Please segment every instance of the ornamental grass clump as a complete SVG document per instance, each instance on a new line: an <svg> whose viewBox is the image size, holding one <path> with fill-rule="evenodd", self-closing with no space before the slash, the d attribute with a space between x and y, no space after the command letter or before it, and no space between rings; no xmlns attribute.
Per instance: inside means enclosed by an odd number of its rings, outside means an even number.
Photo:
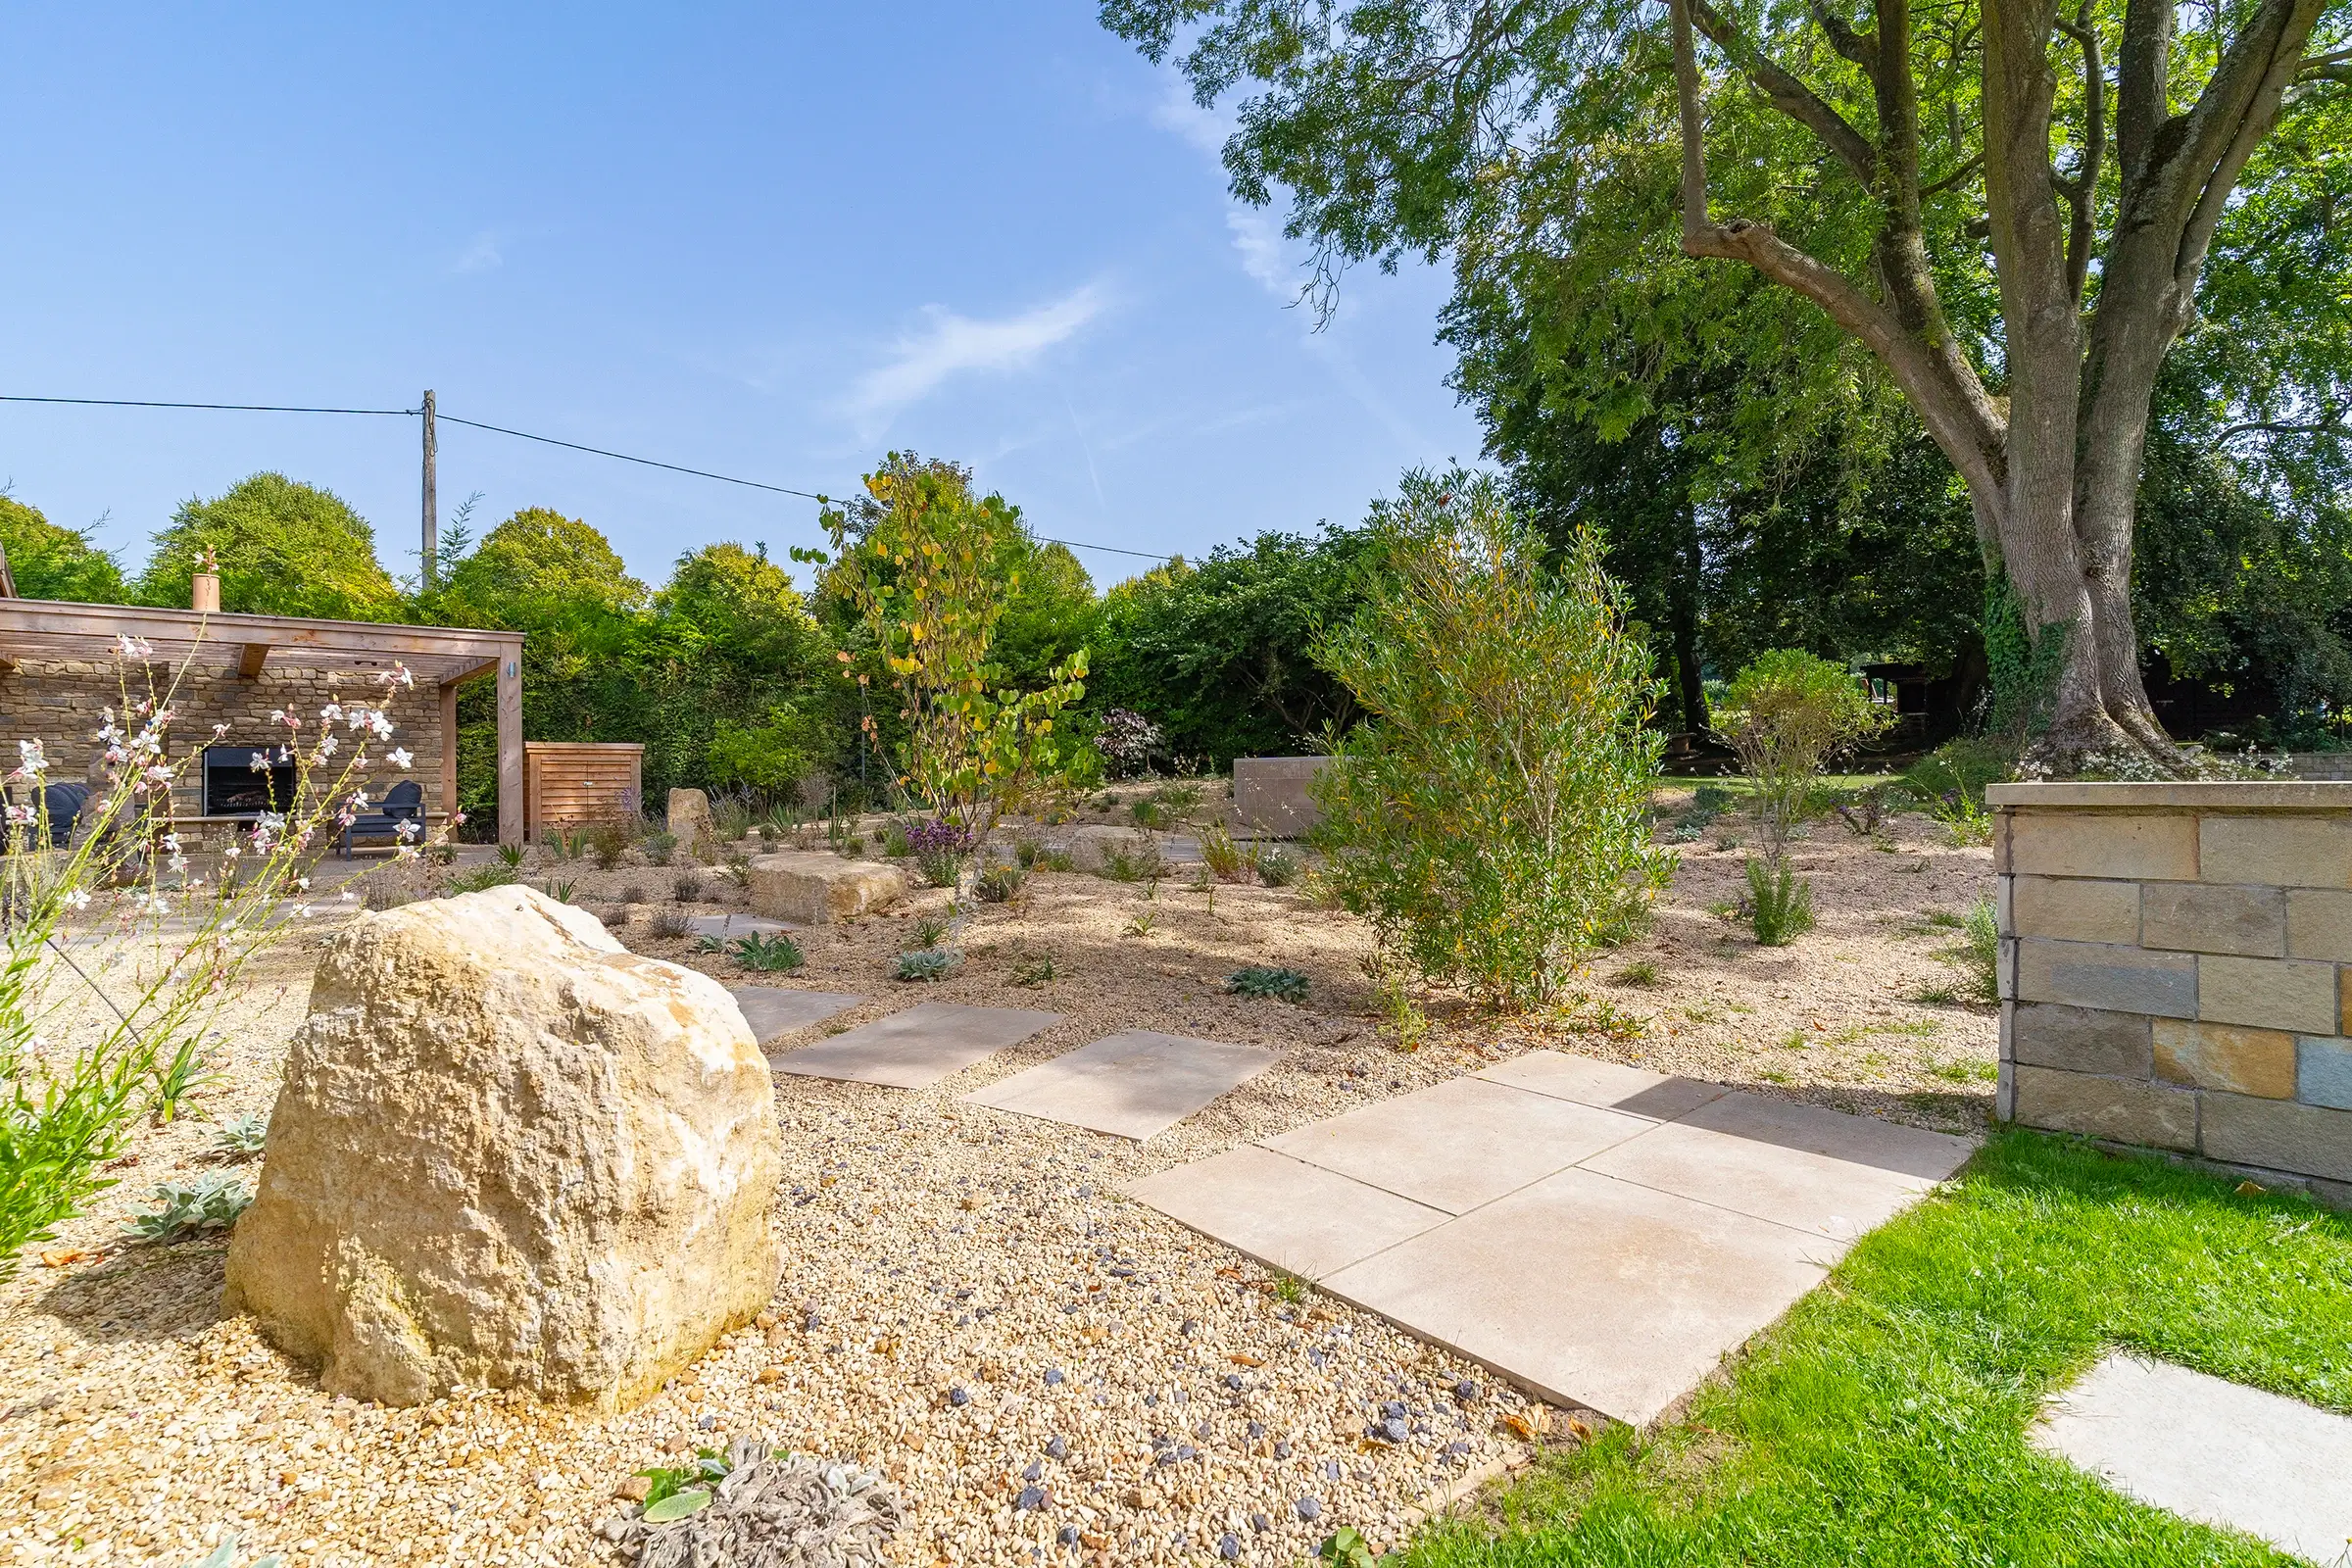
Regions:
<svg viewBox="0 0 2352 1568"><path fill-rule="evenodd" d="M172 799L184 773L228 727L195 739L172 735L180 670L159 665L149 644L124 637L118 646L118 704L88 717L96 745L89 789L69 824L51 819L58 793L41 740L17 739L19 765L5 774L4 856L0 856L0 1277L8 1276L24 1247L47 1239L111 1182L99 1174L140 1115L172 1115L201 1083L212 1023L255 956L285 936L309 910L310 869L343 827L368 808L368 770L411 765L383 704L415 681L399 664L373 678L377 694L331 698L314 715L281 710L270 716L273 739L255 751L254 768L288 783L287 795L235 833L213 868L193 866L172 822ZM233 1222L226 1196L196 1195L202 1223ZM396 853L413 863L425 846L409 824ZM103 995L89 975L108 972Z"/></svg>
<svg viewBox="0 0 2352 1568"><path fill-rule="evenodd" d="M1602 569L1599 536L1580 532L1553 562L1542 537L1508 510L1495 480L1461 471L1407 474L1396 501L1376 506L1371 525L1387 560L1353 619L1317 642L1315 658L1349 689L1369 718L1331 744L1335 759L1312 787L1324 816L1315 837L1330 858L1321 876L1337 903L1368 919L1385 955L1432 983L1461 986L1487 1005L1516 1011L1552 1002L1576 968L1671 876L1675 858L1651 845L1647 808L1664 738L1646 724L1656 688L1648 651L1627 625L1623 593Z"/></svg>

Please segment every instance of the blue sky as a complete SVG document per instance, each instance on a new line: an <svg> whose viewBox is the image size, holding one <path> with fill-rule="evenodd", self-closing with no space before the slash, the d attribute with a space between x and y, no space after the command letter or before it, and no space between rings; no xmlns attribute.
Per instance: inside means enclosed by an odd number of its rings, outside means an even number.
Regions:
<svg viewBox="0 0 2352 1568"><path fill-rule="evenodd" d="M1446 280L1425 270L1350 272L1339 318L1321 334L1294 298L1301 250L1279 239L1280 213L1242 210L1225 195L1217 120L1098 24L1086 0L1010 6L874 2L851 7L0 7L9 86L0 150L0 393L409 407L429 384L445 413L796 487L840 492L894 446L968 462L1045 535L1187 554L1256 530L1353 519L1409 466L1477 457L1479 430L1442 383L1451 360L1432 339ZM418 510L415 420L0 406L0 481L61 524L87 526L133 566L176 503L270 466L338 491L374 523L387 566L414 572ZM442 426L441 511L478 490L482 518L548 504L603 527L639 574L659 582L678 554L714 539L815 542L808 504ZM1084 555L1100 584L1145 564Z"/></svg>

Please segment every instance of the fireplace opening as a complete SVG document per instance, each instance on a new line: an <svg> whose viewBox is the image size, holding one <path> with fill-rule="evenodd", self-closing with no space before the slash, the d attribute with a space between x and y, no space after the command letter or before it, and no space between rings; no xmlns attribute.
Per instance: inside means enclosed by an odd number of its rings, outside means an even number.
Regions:
<svg viewBox="0 0 2352 1568"><path fill-rule="evenodd" d="M296 766L290 758L280 762L275 752L253 745L228 745L207 747L202 758L202 813L211 816L257 816L266 811L285 812L293 797L297 777ZM257 753L263 754L267 766L255 766Z"/></svg>

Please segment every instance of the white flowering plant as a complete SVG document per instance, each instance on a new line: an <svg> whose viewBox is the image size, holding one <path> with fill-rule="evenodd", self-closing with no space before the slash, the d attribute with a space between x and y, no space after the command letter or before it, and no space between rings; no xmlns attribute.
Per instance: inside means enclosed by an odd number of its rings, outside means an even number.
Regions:
<svg viewBox="0 0 2352 1568"><path fill-rule="evenodd" d="M280 710L270 745L254 753L256 770L290 785L201 868L187 852L172 812L173 786L228 727L215 726L204 744L173 747L174 703L191 666L162 667L149 644L125 637L117 650L119 704L100 712L86 795L67 821L52 819L55 763L38 738L16 739L17 766L0 776L5 797L0 882L0 1278L109 1184L100 1167L119 1154L133 1123L171 1090L171 1074L199 1052L250 962L309 914L310 872L339 831L368 808L367 775L394 728L384 706L415 677L399 664L374 676L362 700L336 694L314 718ZM424 846L409 839L395 853L413 858Z"/></svg>

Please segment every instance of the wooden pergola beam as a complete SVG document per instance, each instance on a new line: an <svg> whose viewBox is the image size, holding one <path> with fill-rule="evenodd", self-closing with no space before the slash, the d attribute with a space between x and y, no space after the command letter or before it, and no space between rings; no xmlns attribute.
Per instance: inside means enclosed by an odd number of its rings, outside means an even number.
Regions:
<svg viewBox="0 0 2352 1568"><path fill-rule="evenodd" d="M250 642L243 645L240 652L237 668L240 677L248 680L258 678L262 672L270 650L270 644Z"/></svg>

